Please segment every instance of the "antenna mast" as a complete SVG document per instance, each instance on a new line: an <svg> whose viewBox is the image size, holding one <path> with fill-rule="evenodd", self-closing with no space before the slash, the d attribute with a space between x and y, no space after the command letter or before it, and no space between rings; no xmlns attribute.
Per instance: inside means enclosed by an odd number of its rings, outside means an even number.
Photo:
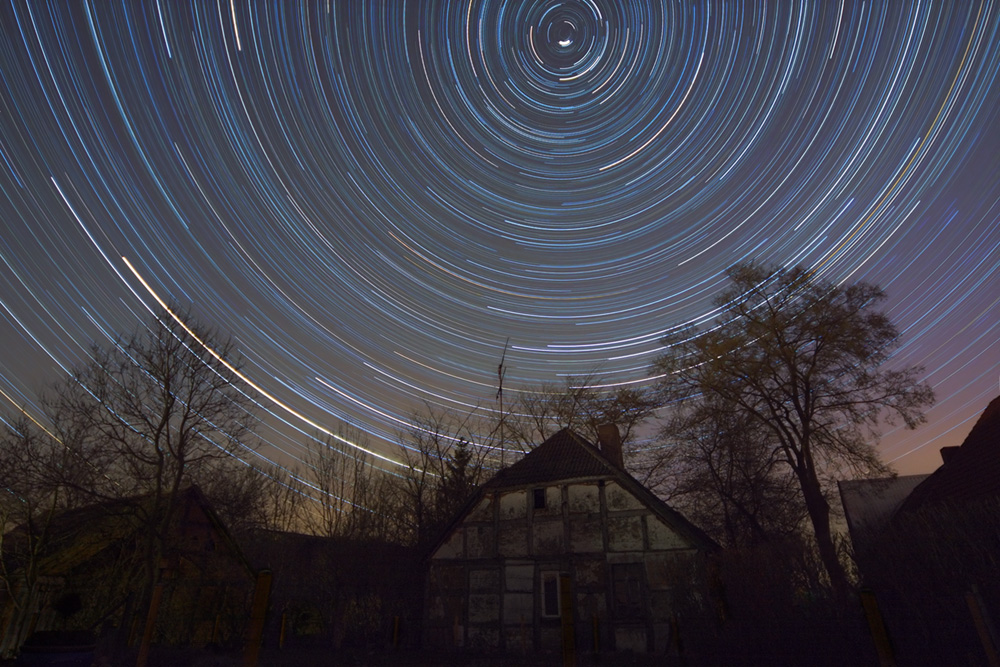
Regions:
<svg viewBox="0 0 1000 667"><path fill-rule="evenodd" d="M509 336L506 340L500 362L497 369L498 377L498 388L497 397L499 404L500 421L499 424L499 434L501 454L501 469L505 468L505 438L504 429L505 415L503 401L503 382L506 371L504 364L506 352L509 344Z"/></svg>

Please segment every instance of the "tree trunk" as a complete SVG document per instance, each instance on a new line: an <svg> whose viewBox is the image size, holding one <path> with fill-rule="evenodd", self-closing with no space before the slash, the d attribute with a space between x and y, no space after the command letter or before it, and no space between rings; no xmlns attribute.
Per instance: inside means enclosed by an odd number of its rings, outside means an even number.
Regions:
<svg viewBox="0 0 1000 667"><path fill-rule="evenodd" d="M832 537L830 519L830 508L814 471L806 468L797 471L805 503L813 528L821 560L828 575L833 592L838 602L843 602L847 600L850 588L846 572L841 563Z"/></svg>

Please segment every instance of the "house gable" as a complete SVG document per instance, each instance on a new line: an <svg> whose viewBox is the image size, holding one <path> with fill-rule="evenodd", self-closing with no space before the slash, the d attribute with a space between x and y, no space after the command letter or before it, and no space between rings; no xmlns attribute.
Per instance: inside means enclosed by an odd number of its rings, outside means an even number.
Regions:
<svg viewBox="0 0 1000 667"><path fill-rule="evenodd" d="M442 647L469 646L509 650L557 650L561 641L562 605L570 604L569 614L581 621L577 636L581 645L627 648L645 651L663 647L668 639L669 616L679 600L678 591L699 576L702 553L717 548L715 543L579 436L564 429L481 487L430 552L426 602L425 637L428 645Z"/></svg>
<svg viewBox="0 0 1000 667"><path fill-rule="evenodd" d="M493 519L493 508L497 507L497 518L507 523L561 516L564 503L570 515L584 514L599 515L602 501L614 512L648 510L657 516L662 524L677 535L674 543L685 543L690 548L714 550L719 547L714 541L680 514L668 506L626 472L613 464L593 445L569 429L562 429L512 466L500 472L481 487L444 532L430 552L430 559L442 558L444 552L454 553L458 543L455 535L467 522L478 525L489 524ZM538 508L537 492L544 493L544 504ZM517 528L520 524L503 527L506 534ZM524 555L520 548L514 547L513 553ZM662 528L656 527L657 534L662 533ZM508 536L508 541L519 541Z"/></svg>

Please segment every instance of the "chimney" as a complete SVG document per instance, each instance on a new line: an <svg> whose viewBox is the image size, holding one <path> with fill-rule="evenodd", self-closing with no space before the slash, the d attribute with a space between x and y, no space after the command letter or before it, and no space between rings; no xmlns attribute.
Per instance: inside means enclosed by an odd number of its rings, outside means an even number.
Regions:
<svg viewBox="0 0 1000 667"><path fill-rule="evenodd" d="M600 424L597 429L598 433L598 442L600 449L606 458L614 465L618 468L624 470L622 446L620 433L616 424L612 423Z"/></svg>
<svg viewBox="0 0 1000 667"><path fill-rule="evenodd" d="M940 453L943 463L947 463L953 459L960 449L960 446L948 446L940 448Z"/></svg>

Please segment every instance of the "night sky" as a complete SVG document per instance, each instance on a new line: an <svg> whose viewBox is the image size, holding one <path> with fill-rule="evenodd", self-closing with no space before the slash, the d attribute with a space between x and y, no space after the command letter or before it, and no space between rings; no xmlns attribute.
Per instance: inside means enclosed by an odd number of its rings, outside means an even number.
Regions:
<svg viewBox="0 0 1000 667"><path fill-rule="evenodd" d="M874 281L888 291L887 309L905 337L893 364L923 365L939 399L918 431L887 430L881 451L903 474L932 470L943 445L959 444L987 403L1000 392L1000 6L994 2L637 3L626 8L619 0L231 2L14 2L0 6L0 404L37 410L36 392L85 359L88 347L146 321L158 298L188 304L202 321L234 336L247 361L246 378L273 399L262 454L287 462L301 455L305 435L344 419L367 429L377 452L395 457L396 432L424 401L450 410L494 405L497 365L508 337L505 391L596 371L606 383L645 383L661 337L673 327L714 318L712 299L725 285L724 270L741 260L808 266L828 281Z"/></svg>

